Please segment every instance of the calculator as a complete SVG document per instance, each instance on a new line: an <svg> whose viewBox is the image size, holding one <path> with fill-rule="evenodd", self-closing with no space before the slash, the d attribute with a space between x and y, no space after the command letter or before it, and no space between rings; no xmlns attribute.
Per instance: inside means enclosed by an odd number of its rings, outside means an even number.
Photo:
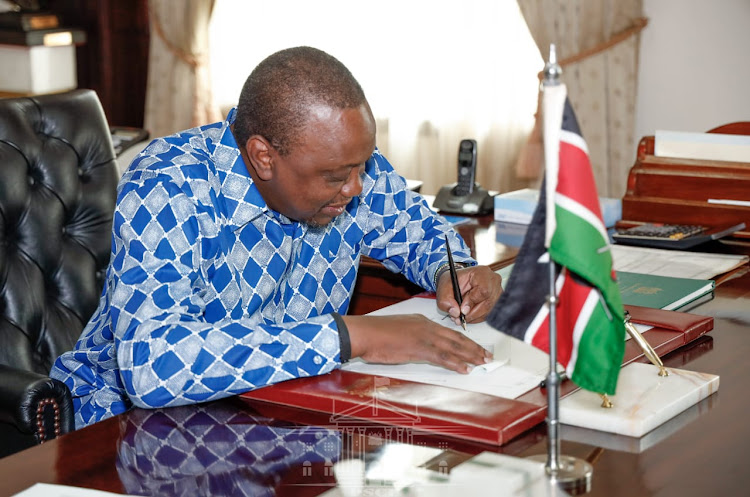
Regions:
<svg viewBox="0 0 750 497"><path fill-rule="evenodd" d="M726 236L745 227L744 223L719 228L688 224L671 224L647 223L624 229L619 230L611 236L615 242L621 244L634 245L658 248L677 249L685 249Z"/></svg>

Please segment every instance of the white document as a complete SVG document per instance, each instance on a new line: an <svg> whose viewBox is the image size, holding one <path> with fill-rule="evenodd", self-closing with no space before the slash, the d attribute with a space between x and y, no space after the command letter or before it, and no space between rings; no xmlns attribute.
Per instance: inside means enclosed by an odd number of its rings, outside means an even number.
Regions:
<svg viewBox="0 0 750 497"><path fill-rule="evenodd" d="M126 497L121 494L114 493L84 488L52 484L40 483L36 484L21 492L14 495L13 497L116 497Z"/></svg>
<svg viewBox="0 0 750 497"><path fill-rule="evenodd" d="M655 156L704 160L715 160L741 162L750 162L750 136L713 133L702 133L656 130L655 135Z"/></svg>
<svg viewBox="0 0 750 497"><path fill-rule="evenodd" d="M620 271L682 278L709 279L732 270L748 262L748 256L725 254L701 253L620 245L614 244L612 250L614 269Z"/></svg>
<svg viewBox="0 0 750 497"><path fill-rule="evenodd" d="M345 365L341 369L367 374L407 380L426 384L439 385L511 399L515 398L538 386L549 370L549 356L541 350L496 330L485 323L468 324L466 332L438 309L434 299L416 297L370 313L370 315L421 314L442 325L463 333L472 340L494 353L495 361L484 366L477 367L468 375L460 374L440 367L425 363L411 363L399 365L371 364L355 358Z"/></svg>
<svg viewBox="0 0 750 497"><path fill-rule="evenodd" d="M750 207L750 201L743 200L723 199L712 199L710 198L706 201L710 204L715 204L730 205L737 206Z"/></svg>

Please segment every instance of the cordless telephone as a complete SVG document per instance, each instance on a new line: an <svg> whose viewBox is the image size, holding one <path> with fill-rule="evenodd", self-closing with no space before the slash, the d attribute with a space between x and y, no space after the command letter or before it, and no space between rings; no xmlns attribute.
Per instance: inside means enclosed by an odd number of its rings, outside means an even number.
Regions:
<svg viewBox="0 0 750 497"><path fill-rule="evenodd" d="M458 154L457 182L453 184L444 186L439 191L433 204L436 210L448 213L481 215L491 212L493 208L493 199L491 195L476 183L477 151L477 141L472 139L462 139L459 145Z"/></svg>

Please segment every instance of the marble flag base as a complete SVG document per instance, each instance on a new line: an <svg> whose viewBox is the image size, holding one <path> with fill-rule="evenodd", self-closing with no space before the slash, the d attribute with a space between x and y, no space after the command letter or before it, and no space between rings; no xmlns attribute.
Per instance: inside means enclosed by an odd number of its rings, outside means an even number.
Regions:
<svg viewBox="0 0 750 497"><path fill-rule="evenodd" d="M688 408L641 437L626 436L602 431L593 430L571 425L561 425L560 437L564 441L575 442L612 450L637 454L646 451L711 411L719 402L718 397L712 395L701 402Z"/></svg>
<svg viewBox="0 0 750 497"><path fill-rule="evenodd" d="M616 395L610 397L614 407L608 409L601 407L601 398L596 393L581 389L562 399L560 403L560 421L564 424L635 437L640 437L717 391L719 387L719 376L671 368L667 368L669 375L665 377L658 376L658 368L652 364L632 363L622 368L619 376Z"/></svg>

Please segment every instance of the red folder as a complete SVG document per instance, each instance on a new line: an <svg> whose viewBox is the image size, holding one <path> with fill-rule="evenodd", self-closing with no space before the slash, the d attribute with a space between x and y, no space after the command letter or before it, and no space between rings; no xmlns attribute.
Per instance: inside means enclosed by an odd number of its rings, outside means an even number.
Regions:
<svg viewBox="0 0 750 497"><path fill-rule="evenodd" d="M339 370L335 370L329 374L287 381L242 394L241 398L262 409L270 404L296 408L327 414L329 425L342 429L353 429L370 424L390 426L500 446L543 421L546 416L546 391L536 388L516 399L507 399L451 388ZM692 341L713 329L713 318L692 314L633 306L627 306L633 322L656 326L643 334L660 357ZM623 365L637 360L647 361L638 346L628 340ZM579 388L571 382L566 380L561 386L561 396L568 395Z"/></svg>

